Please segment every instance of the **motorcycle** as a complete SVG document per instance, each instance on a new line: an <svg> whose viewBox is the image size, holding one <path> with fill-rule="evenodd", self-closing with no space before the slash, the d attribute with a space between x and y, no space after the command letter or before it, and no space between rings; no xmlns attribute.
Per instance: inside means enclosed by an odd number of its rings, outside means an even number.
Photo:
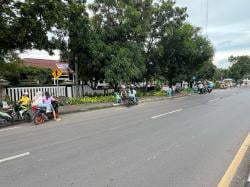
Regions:
<svg viewBox="0 0 250 187"><path fill-rule="evenodd" d="M30 108L22 106L19 104L15 104L14 106L10 105L9 107L4 109L4 111L0 112L0 124L11 123L15 122L16 121L21 121L30 122L32 118L32 114L29 109Z"/></svg>
<svg viewBox="0 0 250 187"><path fill-rule="evenodd" d="M0 110L0 125L8 124L9 123L13 122L13 118L7 113L5 112L1 112Z"/></svg>
<svg viewBox="0 0 250 187"><path fill-rule="evenodd" d="M36 125L40 125L44 123L46 121L50 120L54 118L53 116L53 112L48 112L46 111L46 107L41 107L35 106L33 107L32 108L33 112L34 110L33 123ZM58 111L59 105L57 101L52 101L52 105L55 111L56 115L57 117L58 115Z"/></svg>
<svg viewBox="0 0 250 187"><path fill-rule="evenodd" d="M22 120L27 122L31 122L32 120L32 114L28 106L23 106L18 103L17 102L14 106L14 108L12 110L11 115L15 121L19 121Z"/></svg>
<svg viewBox="0 0 250 187"><path fill-rule="evenodd" d="M139 103L137 96L134 101L134 97L127 97L125 103L125 104L129 106L132 105L138 105Z"/></svg>

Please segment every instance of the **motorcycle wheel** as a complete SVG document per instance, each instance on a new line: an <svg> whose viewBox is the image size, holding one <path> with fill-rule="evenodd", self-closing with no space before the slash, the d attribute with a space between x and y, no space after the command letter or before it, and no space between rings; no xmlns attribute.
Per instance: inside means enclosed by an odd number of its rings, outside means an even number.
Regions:
<svg viewBox="0 0 250 187"><path fill-rule="evenodd" d="M44 116L40 113L39 113L35 115L33 121L35 125L40 125L44 123L45 121Z"/></svg>

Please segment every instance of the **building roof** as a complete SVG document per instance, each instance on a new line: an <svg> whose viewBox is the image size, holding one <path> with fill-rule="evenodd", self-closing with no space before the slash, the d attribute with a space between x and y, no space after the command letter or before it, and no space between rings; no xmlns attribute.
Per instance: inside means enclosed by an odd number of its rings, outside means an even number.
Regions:
<svg viewBox="0 0 250 187"><path fill-rule="evenodd" d="M22 59L24 63L24 65L36 67L41 68L45 68L53 70L57 68L59 68L65 76L66 75L74 72L69 68L69 64L64 62L60 62L59 60L55 60L39 59L25 58L23 59Z"/></svg>

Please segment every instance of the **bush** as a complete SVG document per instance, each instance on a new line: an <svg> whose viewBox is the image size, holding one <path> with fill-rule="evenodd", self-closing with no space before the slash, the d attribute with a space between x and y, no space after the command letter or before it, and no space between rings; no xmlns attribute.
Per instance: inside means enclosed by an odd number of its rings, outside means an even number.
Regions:
<svg viewBox="0 0 250 187"><path fill-rule="evenodd" d="M113 95L111 96L88 96L82 97L72 98L68 98L65 102L65 104L73 105L78 104L96 103L115 102L114 101L114 97Z"/></svg>
<svg viewBox="0 0 250 187"><path fill-rule="evenodd" d="M166 91L151 91L146 94L148 96L166 96Z"/></svg>
<svg viewBox="0 0 250 187"><path fill-rule="evenodd" d="M155 87L155 90L156 92L161 91L161 87L158 83Z"/></svg>

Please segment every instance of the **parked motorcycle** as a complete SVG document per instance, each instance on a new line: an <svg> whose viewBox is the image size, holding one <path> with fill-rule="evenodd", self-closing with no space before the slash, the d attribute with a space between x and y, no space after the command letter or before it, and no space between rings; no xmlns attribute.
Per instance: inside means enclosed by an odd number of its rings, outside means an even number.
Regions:
<svg viewBox="0 0 250 187"><path fill-rule="evenodd" d="M36 106L31 109L34 111L33 119L33 123L36 125L40 125L44 123L44 122L49 120L54 119L53 114L53 112L46 112L46 107L38 107ZM59 105L57 101L52 101L52 105L54 109L57 116L58 116L58 111Z"/></svg>
<svg viewBox="0 0 250 187"><path fill-rule="evenodd" d="M1 113L0 111L0 124L11 123L17 121L22 121L30 122L32 119L32 114L28 107L24 107L19 105L20 104L15 104L14 106L10 105L7 109L6 107Z"/></svg>
<svg viewBox="0 0 250 187"><path fill-rule="evenodd" d="M21 104L16 103L14 106L14 108L12 110L11 115L14 119L15 121L22 120L27 122L31 122L32 120L32 113L28 106L27 107L25 106L26 107L19 105Z"/></svg>
<svg viewBox="0 0 250 187"><path fill-rule="evenodd" d="M7 113L5 112L1 112L0 110L0 125L7 124L13 122L13 118Z"/></svg>

